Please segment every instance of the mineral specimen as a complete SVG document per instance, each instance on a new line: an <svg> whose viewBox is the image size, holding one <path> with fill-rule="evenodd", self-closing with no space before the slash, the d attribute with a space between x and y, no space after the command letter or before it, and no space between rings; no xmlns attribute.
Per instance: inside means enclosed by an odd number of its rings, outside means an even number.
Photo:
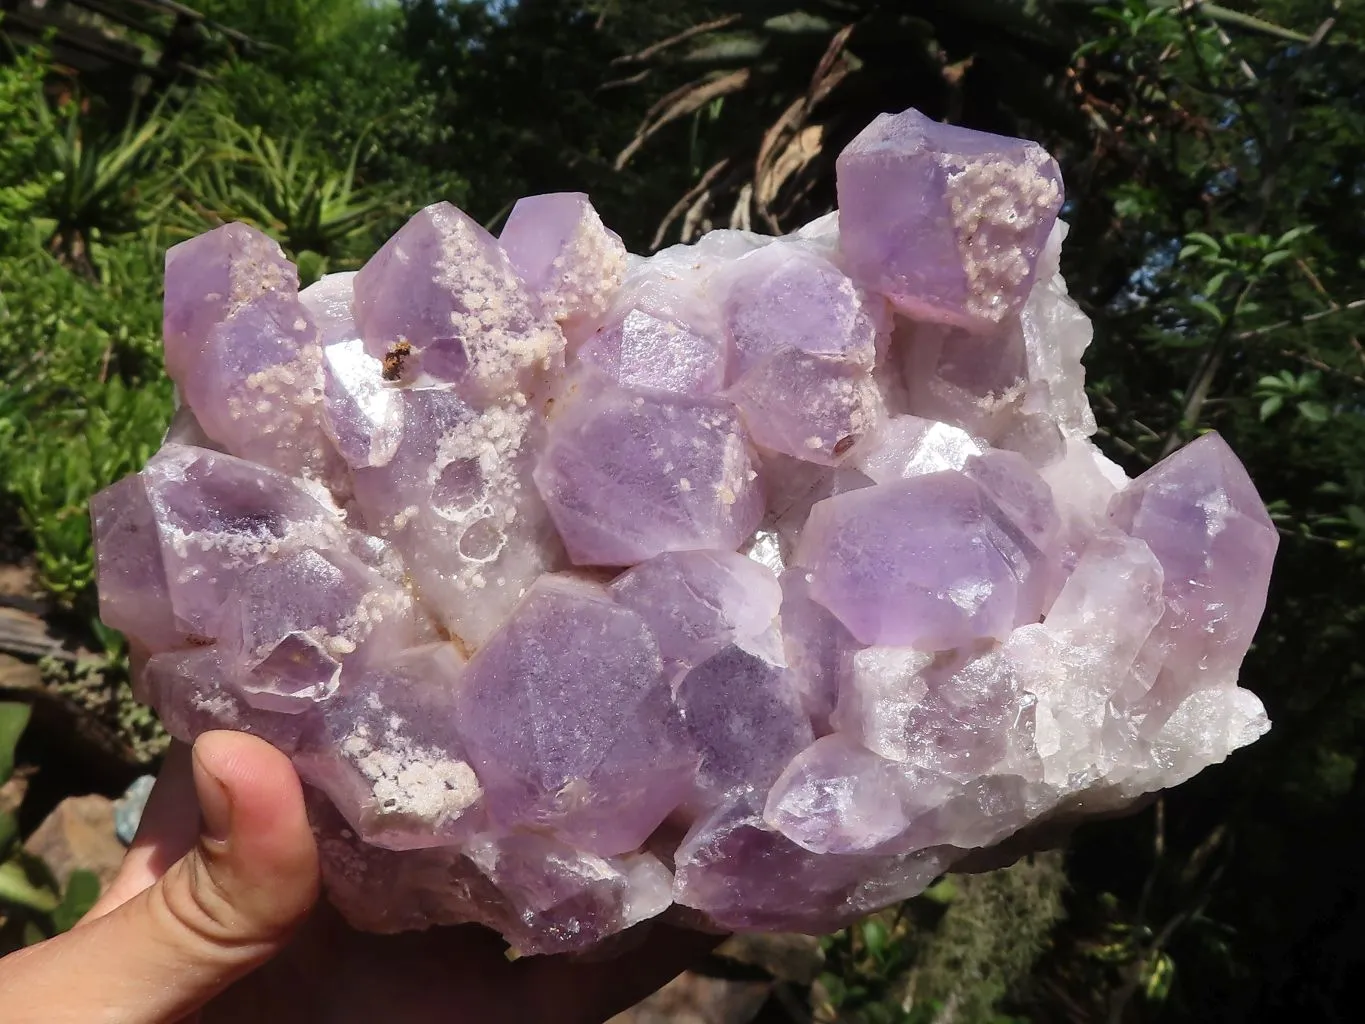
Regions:
<svg viewBox="0 0 1365 1024"><path fill-rule="evenodd" d="M583 950L659 914L718 929L829 929L917 892L960 859L1032 825L1114 810L1219 761L1269 728L1259 701L1235 683L1264 604L1277 535L1251 482L1225 442L1207 434L1132 481L1095 449L1080 360L1091 333L1059 274L1062 189L1056 165L1038 145L940 125L912 111L875 120L838 159L839 211L781 239L723 230L643 259L629 256L581 194L524 198L497 240L448 203L422 210L357 273L331 275L305 289L277 245L251 228L233 223L172 249L166 264L165 362L184 399L161 452L93 501L102 615L134 644L138 689L182 740L216 727L249 730L289 753L305 782L331 898L357 927L387 932L473 920L498 930L523 954Z"/></svg>

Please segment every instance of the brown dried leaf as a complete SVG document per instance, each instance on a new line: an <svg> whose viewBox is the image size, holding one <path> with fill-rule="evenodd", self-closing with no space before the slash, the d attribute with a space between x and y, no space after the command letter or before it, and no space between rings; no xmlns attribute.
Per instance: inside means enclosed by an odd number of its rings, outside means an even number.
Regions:
<svg viewBox="0 0 1365 1024"><path fill-rule="evenodd" d="M761 178L764 174L767 166L777 150L780 142L799 129L806 113L806 97L801 97L791 103L774 123L766 130L760 145L755 162L755 180Z"/></svg>
<svg viewBox="0 0 1365 1024"><path fill-rule="evenodd" d="M672 36L654 43L637 53L620 56L612 60L612 65L621 65L645 61L678 44L707 33L728 27L741 19L741 14L732 14L690 27Z"/></svg>
<svg viewBox="0 0 1365 1024"><path fill-rule="evenodd" d="M685 216L680 234L680 240L684 243L688 243L710 230L710 225L706 215L713 198L713 190L708 188L699 195Z"/></svg>
<svg viewBox="0 0 1365 1024"><path fill-rule="evenodd" d="M724 158L707 170L693 187L678 200L661 221L650 244L651 251L658 249L673 222L685 212L700 194L710 187L729 164L729 158Z"/></svg>
<svg viewBox="0 0 1365 1024"><path fill-rule="evenodd" d="M759 208L772 230L779 233L784 230L778 218L769 212L772 204L788 180L805 168L823 153L824 126L820 124L808 126L794 136L773 163L767 174L757 182L755 194Z"/></svg>
<svg viewBox="0 0 1365 1024"><path fill-rule="evenodd" d="M673 102L651 121L648 116L631 142L617 157L614 163L615 170L621 170L640 149L649 138L668 124L700 109L715 99L743 90L751 81L751 69L742 68L726 74L692 83L666 97Z"/></svg>
<svg viewBox="0 0 1365 1024"><path fill-rule="evenodd" d="M829 76L836 60L841 60L845 48L857 23L848 23L832 37L812 76L811 86L808 91L808 97L814 97L820 90L823 80ZM812 107L815 101L809 103Z"/></svg>

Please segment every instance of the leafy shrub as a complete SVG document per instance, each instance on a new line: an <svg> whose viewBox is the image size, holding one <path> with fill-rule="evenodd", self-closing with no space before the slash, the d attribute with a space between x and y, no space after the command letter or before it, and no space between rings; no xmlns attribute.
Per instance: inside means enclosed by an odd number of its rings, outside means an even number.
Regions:
<svg viewBox="0 0 1365 1024"><path fill-rule="evenodd" d="M77 277L40 250L0 259L0 451L0 511L7 504L32 537L41 582L62 604L76 605L92 584L92 558L86 505L90 496L122 475L136 470L156 446L169 416L170 387L160 367L159 304L154 245L138 239L121 247L97 247L91 255L106 269L104 286Z"/></svg>
<svg viewBox="0 0 1365 1024"><path fill-rule="evenodd" d="M19 517L35 542L39 583L60 602L72 606L93 586L93 559L87 500L95 493L128 473L137 471L158 446L169 414L171 388L163 379L142 387L130 387L117 378L90 391L87 403L34 421L23 419L9 427L15 457L6 475L6 486L18 506Z"/></svg>
<svg viewBox="0 0 1365 1024"><path fill-rule="evenodd" d="M0 923L0 956L20 945L30 944L70 929L93 905L99 894L99 880L93 873L83 870L73 871L64 891L43 862L25 851L20 842L18 825L13 812L0 810L0 908L6 912ZM30 710L26 704L0 702L0 786L9 781L15 767L15 748L29 720Z"/></svg>
<svg viewBox="0 0 1365 1024"><path fill-rule="evenodd" d="M0 133L0 251L11 248L23 234L36 206L50 183L50 175L35 173L36 156L43 140L43 129L40 114L44 65L36 54L24 54L8 64L0 63L0 124L5 127Z"/></svg>

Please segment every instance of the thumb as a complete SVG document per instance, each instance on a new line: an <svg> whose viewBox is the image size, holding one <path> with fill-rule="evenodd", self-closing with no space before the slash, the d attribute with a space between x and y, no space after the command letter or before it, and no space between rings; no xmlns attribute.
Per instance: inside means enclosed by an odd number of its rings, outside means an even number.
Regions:
<svg viewBox="0 0 1365 1024"><path fill-rule="evenodd" d="M0 961L0 991L5 991L6 1020L12 1024L168 1024L184 1017L281 950L318 897L317 851L305 814L300 783L287 757L260 739L239 733L215 732L201 736L193 750L193 779L202 814L202 832L195 846L151 886L102 917Z"/></svg>

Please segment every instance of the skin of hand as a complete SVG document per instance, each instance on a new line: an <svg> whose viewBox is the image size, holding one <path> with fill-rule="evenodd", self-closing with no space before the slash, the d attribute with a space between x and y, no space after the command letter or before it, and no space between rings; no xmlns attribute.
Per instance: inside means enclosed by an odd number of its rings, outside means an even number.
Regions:
<svg viewBox="0 0 1365 1024"><path fill-rule="evenodd" d="M89 914L70 932L0 959L0 988L6 1024L216 1024L249 1020L257 1024L371 1024L378 1019L396 1024L527 1022L582 1024L604 1021L660 987L721 941L720 937L659 925L640 925L634 945L613 960L550 957L508 958L497 935L473 925L383 937L353 931L319 896L317 848L305 814L301 785L287 757L260 739L239 733L213 732L171 750L119 875Z"/></svg>

